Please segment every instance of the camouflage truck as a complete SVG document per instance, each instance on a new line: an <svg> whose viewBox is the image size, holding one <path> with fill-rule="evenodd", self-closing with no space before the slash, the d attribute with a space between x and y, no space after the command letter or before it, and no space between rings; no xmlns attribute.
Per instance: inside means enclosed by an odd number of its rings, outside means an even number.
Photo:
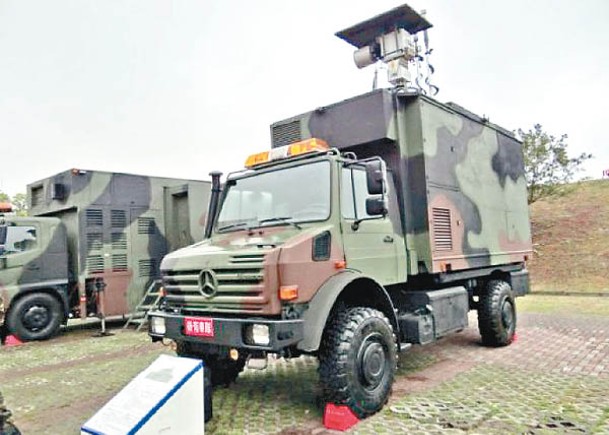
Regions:
<svg viewBox="0 0 609 435"><path fill-rule="evenodd" d="M133 311L147 290L159 276L159 264L162 257L169 252L201 240L210 191L210 182L154 177L73 169L27 185L29 217L4 216L0 222L0 325L4 324L5 333L13 333L23 340L39 340L49 338L71 316L100 316L100 291L103 291L104 316L123 316Z"/></svg>
<svg viewBox="0 0 609 435"><path fill-rule="evenodd" d="M445 104L403 86L377 90L272 124L272 149L248 157L245 170L229 174L221 189L218 173L212 177L212 196L205 240L165 256L160 268L166 295L164 304L152 312L149 333L153 340L173 339L179 355L203 358L215 385L233 382L248 360L274 353L286 358L309 354L319 358L319 375L327 401L347 404L360 418L375 413L387 402L396 371L397 354L415 344L424 345L468 326L468 311L477 310L482 343L492 346L509 345L517 328L515 298L530 292L526 262L532 250L521 145L510 132L454 104Z"/></svg>

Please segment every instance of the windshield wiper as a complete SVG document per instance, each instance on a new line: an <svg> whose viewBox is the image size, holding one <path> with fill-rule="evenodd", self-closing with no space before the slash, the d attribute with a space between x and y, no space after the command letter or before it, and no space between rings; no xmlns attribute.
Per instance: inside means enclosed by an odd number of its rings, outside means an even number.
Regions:
<svg viewBox="0 0 609 435"><path fill-rule="evenodd" d="M217 230L218 232L222 232L230 229L234 229L244 227L248 227L248 223L246 222L239 222L237 223L231 224L224 226L218 228Z"/></svg>
<svg viewBox="0 0 609 435"><path fill-rule="evenodd" d="M303 228L295 222L294 221L290 221L290 219L294 219L292 217L288 216L286 217L276 217L263 219L259 221L259 225L263 225L264 223L279 222L290 224L300 230Z"/></svg>

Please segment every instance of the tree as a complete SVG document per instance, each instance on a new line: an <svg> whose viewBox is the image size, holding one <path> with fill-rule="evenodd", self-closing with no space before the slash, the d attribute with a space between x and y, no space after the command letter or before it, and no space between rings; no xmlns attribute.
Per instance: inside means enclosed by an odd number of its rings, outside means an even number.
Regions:
<svg viewBox="0 0 609 435"><path fill-rule="evenodd" d="M19 216L27 216L27 198L25 194L19 193L15 194L12 198L7 194L1 191L0 192L0 202L6 203L10 203L12 205L12 209L15 214Z"/></svg>
<svg viewBox="0 0 609 435"><path fill-rule="evenodd" d="M25 194L21 193L18 193L13 196L11 201L13 206L13 211L19 216L27 216L27 198Z"/></svg>
<svg viewBox="0 0 609 435"><path fill-rule="evenodd" d="M565 185L573 180L574 175L581 170L581 165L587 160L593 157L591 153L583 153L576 157L569 157L567 151L568 145L566 141L568 136L564 134L557 138L543 131L541 124L535 124L533 128L526 132L521 129L518 130L518 135L523 143L525 174L528 190L528 200L529 204L534 202L541 198L561 193Z"/></svg>

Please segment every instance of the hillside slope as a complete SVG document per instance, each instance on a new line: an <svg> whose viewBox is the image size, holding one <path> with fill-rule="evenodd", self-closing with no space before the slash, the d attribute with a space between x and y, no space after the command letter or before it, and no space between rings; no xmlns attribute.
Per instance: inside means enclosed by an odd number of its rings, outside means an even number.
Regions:
<svg viewBox="0 0 609 435"><path fill-rule="evenodd" d="M530 206L534 253L533 259L529 264L533 291L550 291L609 292L609 180L596 180L573 184L566 194L538 201Z"/></svg>

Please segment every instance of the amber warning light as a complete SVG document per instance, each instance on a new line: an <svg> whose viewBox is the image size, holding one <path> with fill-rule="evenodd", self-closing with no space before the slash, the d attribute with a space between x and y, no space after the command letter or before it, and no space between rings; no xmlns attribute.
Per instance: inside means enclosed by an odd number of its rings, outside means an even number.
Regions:
<svg viewBox="0 0 609 435"><path fill-rule="evenodd" d="M311 138L303 141L298 142L288 145L272 149L272 150L250 155L246 160L245 165L246 168L250 168L262 164L277 160L284 159L301 155L314 152L326 151L329 149L329 145L323 140L315 138Z"/></svg>

